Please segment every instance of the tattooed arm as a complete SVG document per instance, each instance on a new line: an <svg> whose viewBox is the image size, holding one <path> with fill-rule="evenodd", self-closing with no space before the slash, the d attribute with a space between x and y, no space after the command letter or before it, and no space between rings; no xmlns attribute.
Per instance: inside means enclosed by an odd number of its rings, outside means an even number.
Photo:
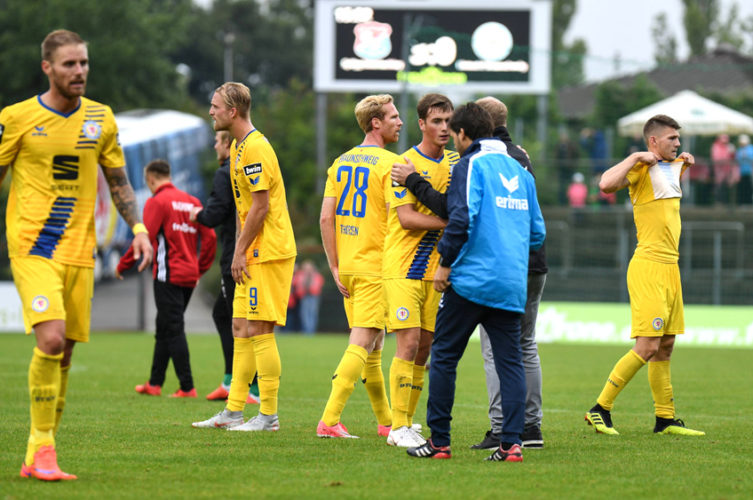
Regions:
<svg viewBox="0 0 753 500"><path fill-rule="evenodd" d="M102 167L103 172L108 183L112 200L120 214L132 230L136 224L140 224L140 221L136 204L135 194L132 187L129 182L125 168L116 168ZM135 233L132 243L134 258L137 260L143 256L142 261L137 270L142 271L151 264L153 251L147 231Z"/></svg>

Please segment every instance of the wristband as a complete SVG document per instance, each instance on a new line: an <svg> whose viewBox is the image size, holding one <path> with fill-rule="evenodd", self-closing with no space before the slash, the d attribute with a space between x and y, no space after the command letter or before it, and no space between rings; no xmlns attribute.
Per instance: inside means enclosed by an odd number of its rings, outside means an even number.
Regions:
<svg viewBox="0 0 753 500"><path fill-rule="evenodd" d="M132 231L134 235L144 233L148 235L148 231L146 227L143 223L137 223L132 227Z"/></svg>

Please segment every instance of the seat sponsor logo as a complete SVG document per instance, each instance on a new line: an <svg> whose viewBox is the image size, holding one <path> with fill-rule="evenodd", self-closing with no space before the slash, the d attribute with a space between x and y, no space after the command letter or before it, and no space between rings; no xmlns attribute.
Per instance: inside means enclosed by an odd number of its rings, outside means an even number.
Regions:
<svg viewBox="0 0 753 500"><path fill-rule="evenodd" d="M79 156L58 155L53 157L53 179L58 180L74 180L78 178L79 164L78 166Z"/></svg>

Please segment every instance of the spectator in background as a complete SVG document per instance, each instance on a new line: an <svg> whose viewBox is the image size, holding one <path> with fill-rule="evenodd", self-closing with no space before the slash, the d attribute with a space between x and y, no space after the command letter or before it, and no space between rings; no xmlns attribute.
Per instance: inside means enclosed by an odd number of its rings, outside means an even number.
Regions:
<svg viewBox="0 0 753 500"><path fill-rule="evenodd" d="M577 171L572 177L572 181L567 190L567 197L570 208L582 208L586 206L588 195L588 188L584 181L584 175Z"/></svg>
<svg viewBox="0 0 753 500"><path fill-rule="evenodd" d="M714 190L714 200L717 202L731 202L731 187L736 184L739 176L736 166L734 162L735 156L735 150L734 145L730 143L728 134L720 134L711 146L711 156L715 189Z"/></svg>
<svg viewBox="0 0 753 500"><path fill-rule="evenodd" d="M147 383L135 386L136 392L147 395L160 396L168 364L171 359L181 387L170 397L197 397L191 372L189 350L184 327L184 314L199 277L209 269L213 262L216 250L216 238L214 230L190 220L192 209L201 204L195 197L178 189L171 183L170 164L164 160L153 160L144 169L145 182L153 196L144 204L144 221L154 250L153 275L154 298L157 311L154 351L150 377ZM132 246L117 265L116 277L122 279L121 274L136 263Z"/></svg>
<svg viewBox="0 0 753 500"><path fill-rule="evenodd" d="M602 131L586 128L581 131L581 138L580 143L582 148L586 151L591 163L592 175L598 178L608 168L607 161L607 149L606 140Z"/></svg>
<svg viewBox="0 0 753 500"><path fill-rule="evenodd" d="M570 138L567 132L562 132L559 136L559 140L555 148L555 167L557 171L559 184L558 194L558 198L560 205L564 205L568 202L567 195L568 184L574 170L575 170L577 161L579 157L577 146Z"/></svg>
<svg viewBox="0 0 753 500"><path fill-rule="evenodd" d="M286 325L281 329L286 332L297 332L301 331L301 324L300 317L299 302L296 291L297 283L301 278L301 272L299 264L297 262L294 266L294 272L289 297L286 321Z"/></svg>
<svg viewBox="0 0 753 500"><path fill-rule="evenodd" d="M739 168L740 179L738 184L737 193L737 203L741 205L749 205L752 203L753 191L752 179L753 173L753 146L748 135L743 134L738 137L738 148L736 154L736 158Z"/></svg>
<svg viewBox="0 0 753 500"><path fill-rule="evenodd" d="M318 321L320 296L324 282L324 277L320 274L311 260L305 260L302 264L300 274L300 280L294 281L295 289L295 294L298 299L302 332L310 335L316 332Z"/></svg>

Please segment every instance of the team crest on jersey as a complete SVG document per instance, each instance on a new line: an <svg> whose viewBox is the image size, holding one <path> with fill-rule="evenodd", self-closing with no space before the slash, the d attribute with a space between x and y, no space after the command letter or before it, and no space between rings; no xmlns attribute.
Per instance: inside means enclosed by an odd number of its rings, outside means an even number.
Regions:
<svg viewBox="0 0 753 500"><path fill-rule="evenodd" d="M34 311L40 313L45 312L49 307L49 301L47 297L42 295L40 295L33 298L31 306Z"/></svg>
<svg viewBox="0 0 753 500"><path fill-rule="evenodd" d="M243 167L244 174L247 176L251 176L253 175L262 173L262 164L260 163L253 163L255 164L248 165Z"/></svg>
<svg viewBox="0 0 753 500"><path fill-rule="evenodd" d="M403 321L407 320L409 316L409 312L407 308L403 307L399 307L396 312L396 316L398 320Z"/></svg>
<svg viewBox="0 0 753 500"><path fill-rule="evenodd" d="M83 125L82 132L86 138L94 140L99 138L102 132L101 125L95 121L91 120L86 120Z"/></svg>
<svg viewBox="0 0 753 500"><path fill-rule="evenodd" d="M658 317L653 319L652 324L653 328L657 331L661 330L664 325L664 321L662 318Z"/></svg>
<svg viewBox="0 0 753 500"><path fill-rule="evenodd" d="M407 189L403 189L402 191L394 191L394 195L399 199L401 199L405 197L407 193Z"/></svg>
<svg viewBox="0 0 753 500"><path fill-rule="evenodd" d="M48 135L47 134L44 130L44 125L40 126L34 126L34 130L31 135L34 136L40 136L45 137Z"/></svg>
<svg viewBox="0 0 753 500"><path fill-rule="evenodd" d="M259 184L258 183L260 179L260 176L256 176L256 177L249 179L250 183L253 185Z"/></svg>

